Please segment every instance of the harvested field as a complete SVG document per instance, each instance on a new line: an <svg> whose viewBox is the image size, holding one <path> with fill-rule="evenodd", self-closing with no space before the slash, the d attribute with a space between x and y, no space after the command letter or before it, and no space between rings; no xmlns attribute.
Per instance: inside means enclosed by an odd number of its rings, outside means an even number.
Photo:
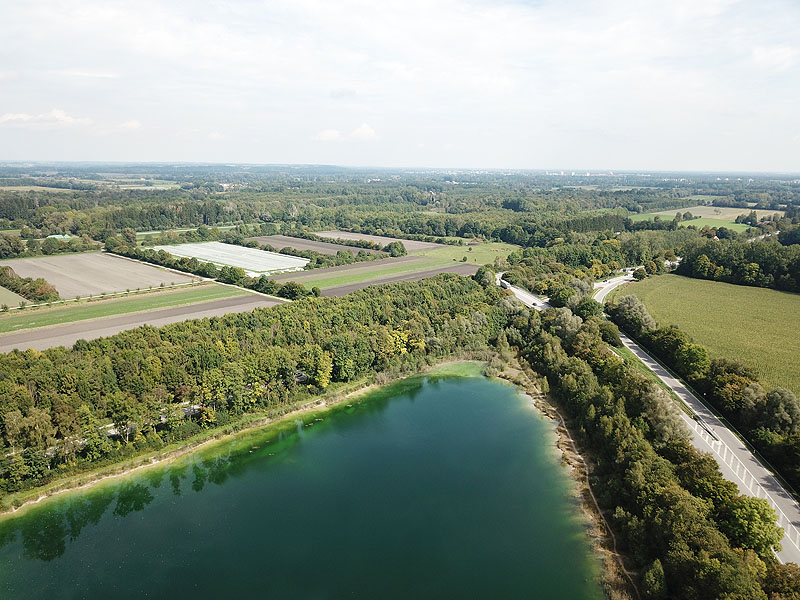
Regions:
<svg viewBox="0 0 800 600"><path fill-rule="evenodd" d="M287 236L277 235L247 238L247 241L255 241L262 245L267 244L278 250L288 247L296 250L305 251L309 250L328 255L334 255L341 250L345 250L357 254L361 248L355 247L316 241ZM383 252L369 249L362 249L368 252L378 254L383 254Z"/></svg>
<svg viewBox="0 0 800 600"><path fill-rule="evenodd" d="M0 352L9 352L14 349L23 349L31 348L39 350L60 346L71 346L80 339L89 340L108 336L144 325L159 326L191 319L219 316L230 313L249 312L256 308L274 306L282 302L259 295L250 293L245 295L181 306L59 325L34 329L0 336Z"/></svg>
<svg viewBox="0 0 800 600"><path fill-rule="evenodd" d="M303 258L218 242L204 242L181 244L170 246L156 246L152 249L157 251L162 250L175 256L190 258L194 257L201 261L210 262L218 266L230 266L242 268L249 276L256 276L278 272L301 270L310 260Z"/></svg>
<svg viewBox="0 0 800 600"><path fill-rule="evenodd" d="M413 273L417 274L434 270L451 271L458 265L470 264L476 269L481 265L493 262L498 256L506 256L517 247L512 245L499 243L483 243L473 246L436 245L433 249L413 251L407 256L329 268L309 270L299 274L283 275L273 279L282 281L294 280L310 288L316 285L322 289L357 284L367 285L382 282L394 277Z"/></svg>
<svg viewBox="0 0 800 600"><path fill-rule="evenodd" d="M164 285L188 283L198 278L103 253L82 253L7 260L0 261L0 265L9 266L21 277L43 278L53 285L64 299L109 293L115 293Z"/></svg>
<svg viewBox="0 0 800 600"><path fill-rule="evenodd" d="M421 268L425 263L421 258L414 256L403 256L405 257L389 258L386 259L318 269L314 269L300 273L290 273L275 276L271 278L276 281L292 281L303 282L306 280L315 280L332 274L369 273L402 264L405 268L412 269L418 264Z"/></svg>
<svg viewBox="0 0 800 600"><path fill-rule="evenodd" d="M334 230L313 232L320 237L327 238L349 240L363 240L375 242L382 247L392 242L398 241L403 243L408 252L444 247L444 245L435 243L380 236L342 231Z"/></svg>
<svg viewBox="0 0 800 600"><path fill-rule="evenodd" d="M22 302L30 303L26 299L12 291L2 287L0 287L0 304L4 304L10 306L10 307L17 306Z"/></svg>
<svg viewBox="0 0 800 600"><path fill-rule="evenodd" d="M354 291L373 285L395 283L405 281L414 281L433 276L441 273L448 272L466 276L474 275L480 267L473 264L454 264L454 265L423 271L416 271L393 276L386 277L378 280L372 280L337 286L329 287L322 290L322 296L342 296Z"/></svg>

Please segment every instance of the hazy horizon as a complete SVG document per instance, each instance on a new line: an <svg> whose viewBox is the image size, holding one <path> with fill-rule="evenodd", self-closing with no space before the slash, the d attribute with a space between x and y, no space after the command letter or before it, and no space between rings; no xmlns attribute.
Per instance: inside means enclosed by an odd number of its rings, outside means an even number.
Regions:
<svg viewBox="0 0 800 600"><path fill-rule="evenodd" d="M315 0L215 2L40 2L1 6L0 15L10 26L0 57L0 160L19 162L116 162L343 166L361 168L718 173L797 173L800 168L800 42L800 6L789 1L683 0L671 3L467 1L365 3L355 0L332 4Z"/></svg>

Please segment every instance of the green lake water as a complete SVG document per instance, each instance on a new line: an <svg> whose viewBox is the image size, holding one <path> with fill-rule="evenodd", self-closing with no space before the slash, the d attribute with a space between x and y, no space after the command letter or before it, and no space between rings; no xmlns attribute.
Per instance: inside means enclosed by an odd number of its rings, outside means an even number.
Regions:
<svg viewBox="0 0 800 600"><path fill-rule="evenodd" d="M382 598L601 598L597 565L570 489L569 475L553 448L554 430L513 387L483 378L426 376L408 379L328 413L307 417L282 428L249 433L176 462L47 500L0 522L0 598Z"/></svg>

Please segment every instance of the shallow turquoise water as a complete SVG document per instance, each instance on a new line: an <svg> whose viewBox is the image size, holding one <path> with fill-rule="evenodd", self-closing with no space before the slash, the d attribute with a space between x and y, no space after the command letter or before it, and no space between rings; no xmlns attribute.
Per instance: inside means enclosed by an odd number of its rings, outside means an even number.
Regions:
<svg viewBox="0 0 800 600"><path fill-rule="evenodd" d="M273 598L602 598L595 563L569 487L568 474L553 451L553 430L512 387L482 378L417 376L313 421L311 417L282 431L255 432L182 461L87 490L56 497L0 523L0 598Z"/></svg>

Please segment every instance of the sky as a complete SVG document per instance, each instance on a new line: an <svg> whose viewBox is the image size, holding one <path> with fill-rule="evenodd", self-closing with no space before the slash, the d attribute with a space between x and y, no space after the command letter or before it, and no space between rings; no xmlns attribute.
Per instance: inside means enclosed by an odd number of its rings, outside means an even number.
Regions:
<svg viewBox="0 0 800 600"><path fill-rule="evenodd" d="M496 1L428 0L190 0L29 0L0 2L0 21L5 24L0 53L0 160L122 161L325 164L363 166L472 168L764 171L800 171L800 7L798 0L586 0Z"/></svg>

